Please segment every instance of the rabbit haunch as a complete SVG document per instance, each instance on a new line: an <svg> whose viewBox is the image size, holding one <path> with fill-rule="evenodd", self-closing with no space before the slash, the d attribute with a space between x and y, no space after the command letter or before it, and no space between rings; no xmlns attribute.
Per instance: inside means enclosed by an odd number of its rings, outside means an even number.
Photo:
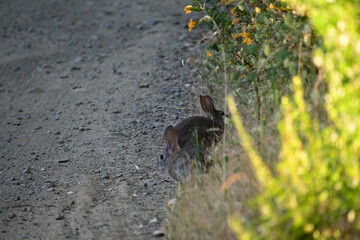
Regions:
<svg viewBox="0 0 360 240"><path fill-rule="evenodd" d="M180 181L191 176L194 168L205 171L212 164L207 160L208 150L210 148L220 140L224 130L224 112L215 109L212 98L208 96L200 96L201 107L210 117L193 116L182 121L174 127L170 126L166 128L164 135L166 142L165 156L159 161L159 168L166 168L171 177L176 180Z"/></svg>

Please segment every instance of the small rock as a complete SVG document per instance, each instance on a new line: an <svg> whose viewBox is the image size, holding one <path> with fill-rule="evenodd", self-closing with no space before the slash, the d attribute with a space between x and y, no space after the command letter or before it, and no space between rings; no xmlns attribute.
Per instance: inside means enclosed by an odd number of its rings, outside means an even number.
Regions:
<svg viewBox="0 0 360 240"><path fill-rule="evenodd" d="M16 217L16 214L14 213L9 213L8 216L8 218L12 219L12 218Z"/></svg>
<svg viewBox="0 0 360 240"><path fill-rule="evenodd" d="M73 71L79 71L82 69L80 67L74 66L73 68L72 66L70 70Z"/></svg>
<svg viewBox="0 0 360 240"><path fill-rule="evenodd" d="M79 131L84 132L82 131L90 130L90 128L80 127L79 126Z"/></svg>
<svg viewBox="0 0 360 240"><path fill-rule="evenodd" d="M22 124L18 121L15 121L11 124L15 126L20 126Z"/></svg>
<svg viewBox="0 0 360 240"><path fill-rule="evenodd" d="M64 215L58 215L55 220L63 220L65 218Z"/></svg>
<svg viewBox="0 0 360 240"><path fill-rule="evenodd" d="M150 220L150 224L153 223L157 223L158 221L159 220L155 217Z"/></svg>
<svg viewBox="0 0 360 240"><path fill-rule="evenodd" d="M140 30L150 28L150 27L158 24L159 23L164 21L163 19L159 19L155 18L153 19L149 19L145 21L144 21L136 26L136 28Z"/></svg>
<svg viewBox="0 0 360 240"><path fill-rule="evenodd" d="M31 172L29 167L28 167L24 169L23 172L24 173L30 173Z"/></svg>
<svg viewBox="0 0 360 240"><path fill-rule="evenodd" d="M54 191L54 187L50 187L45 191L50 192Z"/></svg>
<svg viewBox="0 0 360 240"><path fill-rule="evenodd" d="M157 230L153 232L153 236L160 237L164 236L164 233L162 229L158 229L160 230Z"/></svg>
<svg viewBox="0 0 360 240"><path fill-rule="evenodd" d="M31 88L26 92L29 94L39 94L44 92L44 90L38 87L33 87L35 88Z"/></svg>
<svg viewBox="0 0 360 240"><path fill-rule="evenodd" d="M100 178L103 179L110 179L110 175L108 173L104 173L102 174L101 174Z"/></svg>
<svg viewBox="0 0 360 240"><path fill-rule="evenodd" d="M77 62L76 63L81 61L85 58L81 56L77 56L73 61L73 62Z"/></svg>
<svg viewBox="0 0 360 240"><path fill-rule="evenodd" d="M64 158L59 160L58 159L58 163L65 163L70 161L70 159L68 158Z"/></svg>
<svg viewBox="0 0 360 240"><path fill-rule="evenodd" d="M25 212L31 212L32 210L32 209L29 205L28 207L24 207L23 210Z"/></svg>
<svg viewBox="0 0 360 240"><path fill-rule="evenodd" d="M122 112L119 110L114 110L110 112L113 114L118 114Z"/></svg>
<svg viewBox="0 0 360 240"><path fill-rule="evenodd" d="M20 70L22 68L18 67L14 67L16 68L12 69L12 72L16 72Z"/></svg>
<svg viewBox="0 0 360 240"><path fill-rule="evenodd" d="M149 88L150 84L146 83L145 84L141 84L140 83L139 88Z"/></svg>

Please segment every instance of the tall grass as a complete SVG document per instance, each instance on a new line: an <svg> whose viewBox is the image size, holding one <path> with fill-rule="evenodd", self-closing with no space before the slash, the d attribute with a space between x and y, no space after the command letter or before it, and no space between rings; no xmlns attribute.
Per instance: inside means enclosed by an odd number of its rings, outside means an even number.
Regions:
<svg viewBox="0 0 360 240"><path fill-rule="evenodd" d="M228 121L224 142L214 150L213 155L219 161L209 174L199 176L194 182L182 184L175 208L167 212L166 235L169 239L360 239L360 233L360 131L358 127L360 123L360 4L353 0L331 1L291 0L287 3L267 0L213 0L205 2L194 0L185 10L201 12L204 16L191 25L191 31L199 24L206 24L212 33L203 71L208 78L209 84L215 91L223 92L222 84L227 84L231 92L228 102L233 119Z"/></svg>

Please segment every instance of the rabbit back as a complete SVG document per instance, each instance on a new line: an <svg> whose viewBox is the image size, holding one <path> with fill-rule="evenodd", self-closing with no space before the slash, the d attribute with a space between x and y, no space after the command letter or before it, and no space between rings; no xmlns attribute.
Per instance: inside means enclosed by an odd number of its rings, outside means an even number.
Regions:
<svg viewBox="0 0 360 240"><path fill-rule="evenodd" d="M211 147L215 143L219 141L223 133L224 127L216 122L209 118L199 116L195 116L183 120L179 124L175 126L176 131L177 131L179 136L178 143L180 147L184 147L188 142L192 142L193 144L197 144L204 147Z"/></svg>

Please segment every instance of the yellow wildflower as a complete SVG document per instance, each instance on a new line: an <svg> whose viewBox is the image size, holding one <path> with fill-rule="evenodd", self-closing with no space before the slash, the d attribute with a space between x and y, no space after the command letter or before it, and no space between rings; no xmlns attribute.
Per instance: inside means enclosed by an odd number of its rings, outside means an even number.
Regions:
<svg viewBox="0 0 360 240"><path fill-rule="evenodd" d="M207 57L211 57L212 55L213 54L209 51L206 51L206 55Z"/></svg>
<svg viewBox="0 0 360 240"><path fill-rule="evenodd" d="M187 14L191 13L192 11L192 7L194 6L191 5L187 5L184 9L184 10L186 13Z"/></svg>
<svg viewBox="0 0 360 240"><path fill-rule="evenodd" d="M243 33L236 33L232 34L232 39L235 40L240 37L244 38L243 39L242 43L245 43L246 45L250 45L252 41L250 37L249 38L249 33L248 33L245 31L241 32Z"/></svg>
<svg viewBox="0 0 360 240"><path fill-rule="evenodd" d="M250 45L252 41L250 38L247 37L243 39L243 43L247 44L245 45Z"/></svg>
<svg viewBox="0 0 360 240"><path fill-rule="evenodd" d="M191 32L193 29L198 23L197 21L193 21L191 18L189 24L188 22L189 31Z"/></svg>
<svg viewBox="0 0 360 240"><path fill-rule="evenodd" d="M238 14L237 15L236 11L238 8L239 7L235 7L231 9L231 14L236 17Z"/></svg>
<svg viewBox="0 0 360 240"><path fill-rule="evenodd" d="M240 18L234 18L232 22L233 25L235 25L240 22Z"/></svg>
<svg viewBox="0 0 360 240"><path fill-rule="evenodd" d="M269 9L274 9L275 8L273 4L271 3L270 2Z"/></svg>
<svg viewBox="0 0 360 240"><path fill-rule="evenodd" d="M255 7L255 11L256 13L260 13L261 11L261 9L257 7Z"/></svg>
<svg viewBox="0 0 360 240"><path fill-rule="evenodd" d="M249 37L249 33L248 33L245 31L244 31L239 35L242 36L244 38L248 38Z"/></svg>

